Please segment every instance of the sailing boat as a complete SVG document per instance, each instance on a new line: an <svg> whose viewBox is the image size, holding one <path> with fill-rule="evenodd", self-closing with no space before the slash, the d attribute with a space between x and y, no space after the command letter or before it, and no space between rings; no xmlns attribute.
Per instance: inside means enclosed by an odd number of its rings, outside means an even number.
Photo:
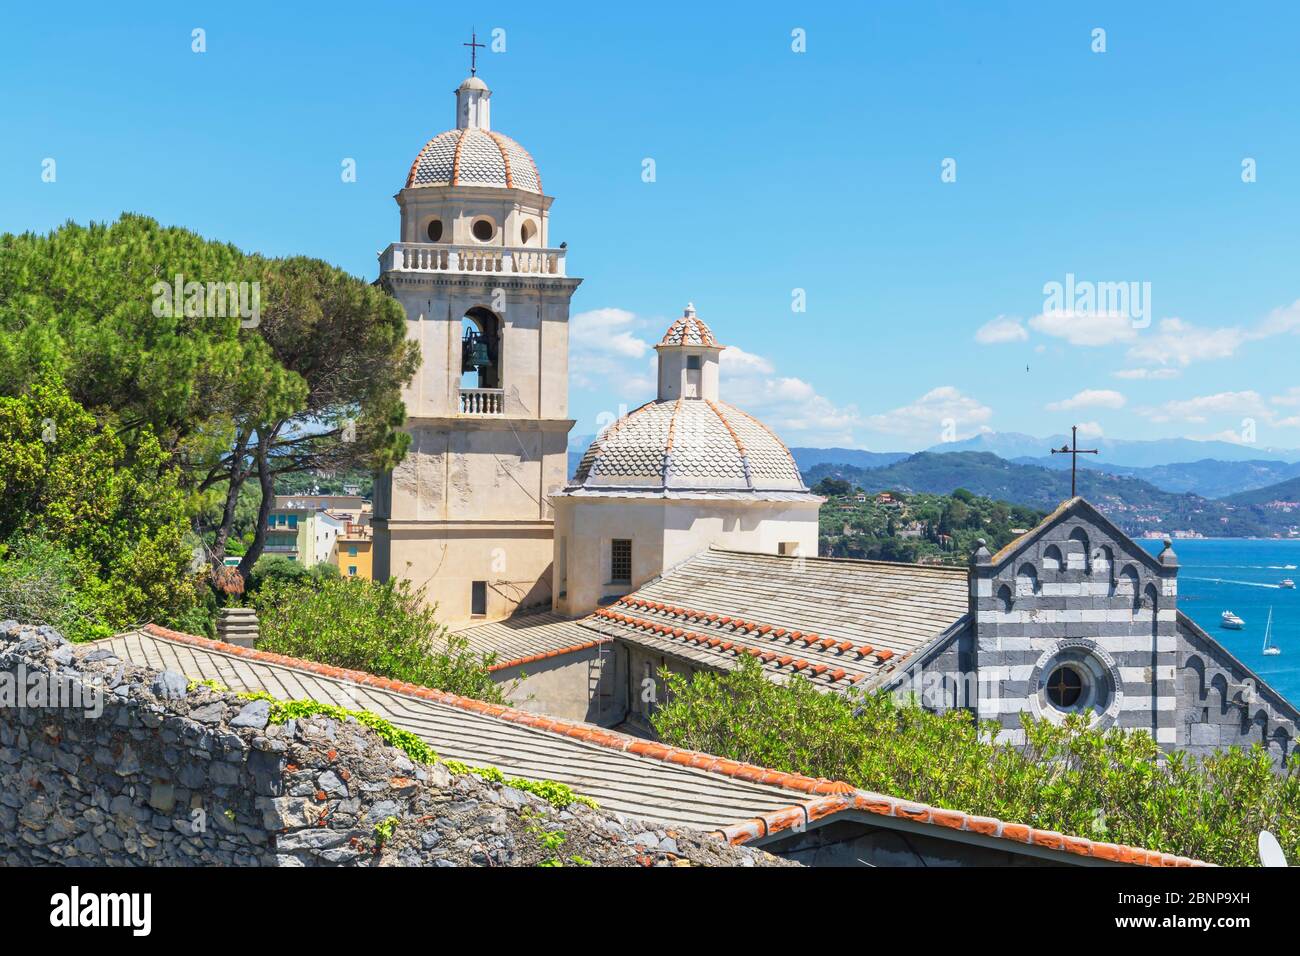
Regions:
<svg viewBox="0 0 1300 956"><path fill-rule="evenodd" d="M1262 653L1267 656L1281 655L1281 648L1269 645L1271 631L1272 609L1270 606L1264 639Z"/></svg>

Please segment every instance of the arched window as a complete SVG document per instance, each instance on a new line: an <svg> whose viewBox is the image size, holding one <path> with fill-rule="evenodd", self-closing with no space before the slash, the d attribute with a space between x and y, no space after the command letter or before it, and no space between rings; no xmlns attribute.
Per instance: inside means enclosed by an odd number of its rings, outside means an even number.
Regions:
<svg viewBox="0 0 1300 956"><path fill-rule="evenodd" d="M484 307L475 307L466 312L461 321L462 346L462 364L461 389L497 389L502 387L500 361L502 341L502 322L496 314Z"/></svg>
<svg viewBox="0 0 1300 956"><path fill-rule="evenodd" d="M1037 593L1039 585L1037 571L1031 563L1024 563L1016 573L1016 596L1031 596Z"/></svg>
<svg viewBox="0 0 1300 956"><path fill-rule="evenodd" d="M538 235L538 227L535 221L527 219L522 223L521 230L521 240L522 244L527 245L532 244L533 239Z"/></svg>
<svg viewBox="0 0 1300 956"><path fill-rule="evenodd" d="M1004 612L1008 612L1012 609L1013 599L1011 588L1004 583L999 589L997 594L999 609Z"/></svg>
<svg viewBox="0 0 1300 956"><path fill-rule="evenodd" d="M1082 528L1076 528L1071 531L1067 544L1067 567L1072 570L1083 570L1087 572L1091 572L1091 557L1089 549L1089 537Z"/></svg>
<svg viewBox="0 0 1300 956"><path fill-rule="evenodd" d="M1049 546L1044 550L1042 562L1044 571L1058 571L1062 569L1063 565L1063 561L1061 551L1055 544Z"/></svg>

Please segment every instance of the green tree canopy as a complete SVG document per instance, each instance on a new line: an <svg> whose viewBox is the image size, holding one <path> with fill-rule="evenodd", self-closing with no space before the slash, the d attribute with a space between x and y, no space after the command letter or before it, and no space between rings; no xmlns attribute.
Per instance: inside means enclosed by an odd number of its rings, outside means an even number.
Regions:
<svg viewBox="0 0 1300 956"><path fill-rule="evenodd" d="M184 506L218 566L239 518L241 493L251 477L261 494L252 538L239 569L246 580L261 551L276 476L314 470L391 469L407 449L400 390L418 365L418 347L406 341L403 310L387 293L316 259L270 259L129 213L112 224L66 225L48 235L0 235L0 395L22 396L36 385L36 369L53 370L75 403L105 422L111 418L130 468L179 467L179 486L191 496Z"/></svg>

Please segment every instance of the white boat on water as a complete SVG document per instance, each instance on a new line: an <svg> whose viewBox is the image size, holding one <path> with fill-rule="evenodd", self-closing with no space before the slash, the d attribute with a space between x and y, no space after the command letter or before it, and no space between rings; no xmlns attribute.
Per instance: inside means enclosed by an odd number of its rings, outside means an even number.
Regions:
<svg viewBox="0 0 1300 956"><path fill-rule="evenodd" d="M1295 589L1296 585L1294 580L1289 578L1284 578L1279 583L1278 587L1285 589Z"/></svg>
<svg viewBox="0 0 1300 956"><path fill-rule="evenodd" d="M1272 612L1272 608L1270 607L1263 644L1262 653L1267 656L1281 655L1281 648L1274 646L1270 646Z"/></svg>
<svg viewBox="0 0 1300 956"><path fill-rule="evenodd" d="M1234 629L1239 630L1244 628L1245 623L1243 619L1230 611L1225 610L1222 614L1221 619L1221 626L1228 629Z"/></svg>

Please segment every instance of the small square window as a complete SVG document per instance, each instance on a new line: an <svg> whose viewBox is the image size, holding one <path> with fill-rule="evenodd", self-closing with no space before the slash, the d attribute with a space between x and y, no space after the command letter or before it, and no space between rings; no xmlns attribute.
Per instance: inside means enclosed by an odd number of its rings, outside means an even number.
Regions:
<svg viewBox="0 0 1300 956"><path fill-rule="evenodd" d="M799 552L799 542L780 542L778 554L784 556L796 556Z"/></svg>
<svg viewBox="0 0 1300 956"><path fill-rule="evenodd" d="M632 577L632 541L628 539L613 539L611 543L611 583L622 584L630 584Z"/></svg>
<svg viewBox="0 0 1300 956"><path fill-rule="evenodd" d="M357 566L348 566L348 572L349 576L355 576L357 573Z"/></svg>
<svg viewBox="0 0 1300 956"><path fill-rule="evenodd" d="M701 359L699 355L687 355L687 370L699 370L701 367Z"/></svg>
<svg viewBox="0 0 1300 956"><path fill-rule="evenodd" d="M348 555L354 557L358 555L358 549L356 545L350 545L348 549Z"/></svg>
<svg viewBox="0 0 1300 956"><path fill-rule="evenodd" d="M486 581L472 581L471 608L471 615L486 615L487 594L486 591Z"/></svg>

